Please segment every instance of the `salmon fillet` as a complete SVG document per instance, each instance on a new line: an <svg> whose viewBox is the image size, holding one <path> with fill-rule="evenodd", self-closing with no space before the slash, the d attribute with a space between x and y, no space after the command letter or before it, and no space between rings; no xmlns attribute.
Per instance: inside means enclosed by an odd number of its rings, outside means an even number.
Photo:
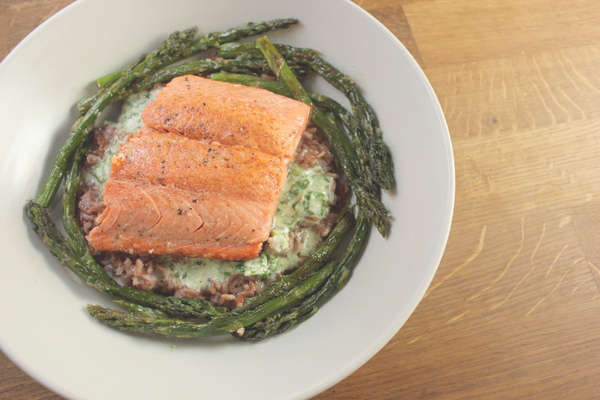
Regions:
<svg viewBox="0 0 600 400"><path fill-rule="evenodd" d="M224 192L225 188L228 195L260 201L276 206L281 191L286 179L288 165L279 157L238 146L225 146L216 142L208 143L180 136L153 132L145 132L133 135L122 145L118 154L112 159L110 179L125 180L176 187L192 191L213 192Z"/></svg>
<svg viewBox="0 0 600 400"><path fill-rule="evenodd" d="M185 76L172 80L143 111L144 126L124 143L111 161L111 170L103 191L105 208L87 238L92 247L101 251L119 251L135 254L166 254L227 260L248 260L257 257L269 235L279 198L287 176L287 168L310 117L310 107L294 100L260 89L220 82L194 76Z"/></svg>
<svg viewBox="0 0 600 400"><path fill-rule="evenodd" d="M142 117L145 125L153 130L183 134L191 138L216 141L225 145L239 145L260 150L266 153L283 157L290 161L296 149L302 133L310 120L311 108L304 103L261 89L222 82L191 75L186 75L174 79L159 92L154 101L145 108Z"/></svg>
<svg viewBox="0 0 600 400"><path fill-rule="evenodd" d="M149 184L110 180L105 184L104 193L105 210L98 218L99 225L90 232L88 239L97 250L108 251L122 251L133 254L169 254L193 257L202 257L223 260L246 260L254 258L260 253L265 237L268 237L273 217L264 212L264 206L257 202L214 194L206 195L175 188Z"/></svg>

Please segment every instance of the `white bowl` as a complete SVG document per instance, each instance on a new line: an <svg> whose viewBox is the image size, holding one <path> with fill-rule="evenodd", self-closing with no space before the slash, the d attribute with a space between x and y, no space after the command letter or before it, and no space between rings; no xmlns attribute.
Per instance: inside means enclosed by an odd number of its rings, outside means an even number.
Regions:
<svg viewBox="0 0 600 400"><path fill-rule="evenodd" d="M0 65L0 115L4 128L1 132L0 181L3 195L0 200L1 241L0 342L3 351L28 374L52 390L68 398L89 399L175 398L185 396L215 399L295 399L311 397L332 386L360 367L389 341L411 315L432 280L443 253L450 228L454 196L454 169L450 139L440 106L422 71L401 43L382 25L352 2L344 0L225 0L81 0L62 10L28 36ZM207 340L175 340L127 334L105 327L87 314L85 304L111 302L58 265L31 230L22 210L26 200L34 197L77 115L73 103L93 90L93 80L126 64L160 43L170 32L198 25L202 33L280 17L298 17L301 25L269 35L273 41L314 48L356 80L377 112L396 166L397 191L382 198L395 217L391 235L386 241L374 232L349 284L309 320L288 332L256 344L238 342L229 337ZM335 96L335 92L317 81L315 88Z"/></svg>

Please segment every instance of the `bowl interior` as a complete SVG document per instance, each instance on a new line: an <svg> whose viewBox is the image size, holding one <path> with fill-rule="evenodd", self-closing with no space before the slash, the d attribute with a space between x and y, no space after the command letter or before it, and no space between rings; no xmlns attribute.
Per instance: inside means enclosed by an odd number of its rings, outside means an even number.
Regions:
<svg viewBox="0 0 600 400"><path fill-rule="evenodd" d="M5 196L1 196L0 218L6 228L0 231L2 257L0 279L7 284L0 294L0 344L3 351L25 371L51 389L67 397L94 399L156 398L197 393L209 398L289 399L310 397L328 388L356 370L388 342L414 310L435 274L449 234L454 195L454 173L451 144L441 108L421 69L398 40L374 18L349 1L195 0L81 0L61 11L29 35L0 65L0 115L6 126L0 133L0 178ZM269 35L273 41L318 49L330 62L355 79L376 111L395 162L397 188L382 197L395 219L388 240L374 232L349 284L309 320L286 333L256 344L241 343L229 337L188 341L127 334L104 327L85 313L86 303L110 305L110 301L59 266L32 231L23 213L24 203L36 195L76 116L75 101L92 92L94 79L116 69L156 46L171 32L198 25L202 34L255 21L292 16L300 19L300 25ZM311 81L312 88L342 99L333 89L318 79Z"/></svg>

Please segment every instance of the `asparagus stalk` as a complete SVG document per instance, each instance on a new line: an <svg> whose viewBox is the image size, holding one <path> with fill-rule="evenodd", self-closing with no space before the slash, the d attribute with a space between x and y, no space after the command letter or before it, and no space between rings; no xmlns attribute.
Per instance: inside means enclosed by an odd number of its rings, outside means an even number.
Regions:
<svg viewBox="0 0 600 400"><path fill-rule="evenodd" d="M365 100L354 81L348 76L342 73L315 52L307 49L297 49L287 46L290 53L290 59L300 63L306 63L336 88L344 93L349 100L362 132L366 135L364 142L370 154L371 170L374 174L375 182L385 189L391 189L394 185L393 165L390 151L382 140L382 133L375 112Z"/></svg>
<svg viewBox="0 0 600 400"><path fill-rule="evenodd" d="M60 263L68 268L90 285L116 299L124 300L144 306L157 309L171 316L182 318L212 318L226 313L225 308L213 306L209 301L201 299L176 298L169 296L162 296L154 293L132 288L121 287L105 273L103 269L95 260L87 248L77 255L67 245L48 214L46 209L33 202L28 202L26 211L34 229ZM309 259L304 262L296 271L277 280L264 291L257 296L247 299L244 306L231 312L237 314L250 310L288 290L321 266L323 261L338 247L348 229L352 226L352 213L346 210L340 218L335 227L327 238ZM65 225L74 228L70 230L71 242L78 242L85 240L74 219L74 213L68 209ZM73 180L67 187L75 187ZM67 204L74 205L70 199ZM71 199L71 192L66 195Z"/></svg>
<svg viewBox="0 0 600 400"><path fill-rule="evenodd" d="M81 162L88 149L88 145L82 145L76 153L71 163L71 167L65 177L62 201L63 226L66 233L66 239L74 254L77 258L92 257L89 253L88 245L83 235L76 215L77 203L77 191L81 181Z"/></svg>
<svg viewBox="0 0 600 400"><path fill-rule="evenodd" d="M152 89L156 84L167 82L178 76L189 74L200 75L206 75L218 71L227 71L235 73L254 74L261 74L270 72L268 65L262 60L236 60L207 59L198 61L192 61L161 69L145 77L134 82L130 85L122 90L112 101L119 101L133 94ZM80 114L85 114L97 97L97 92L82 99L77 103L77 107ZM305 75L307 71L306 67L292 66L296 74Z"/></svg>
<svg viewBox="0 0 600 400"><path fill-rule="evenodd" d="M360 159L367 174L374 179L376 183L384 189L391 189L394 185L393 164L390 151L382 140L382 133L375 112L362 95L354 81L325 60L315 50L299 48L287 45L276 45L278 50L288 62L292 62L306 66L320 75L331 84L346 95L351 105L358 129L356 133L360 136L365 148L365 156L361 155ZM220 47L218 55L224 58L253 58L259 55L254 43L227 43Z"/></svg>
<svg viewBox="0 0 600 400"><path fill-rule="evenodd" d="M243 306L233 310L233 314L239 314L256 307L275 297L279 296L287 290L293 287L320 268L324 263L338 247L348 231L353 224L354 218L350 208L347 206L340 216L334 228L323 242L314 253L301 264L296 270L289 274L281 277L272 283L262 292L252 297L246 299Z"/></svg>
<svg viewBox="0 0 600 400"><path fill-rule="evenodd" d="M143 306L136 303L131 302L124 300L114 300L114 302L120 305L128 310L133 313L140 315L157 318L169 318L170 316L166 313L159 310L148 307Z"/></svg>
<svg viewBox="0 0 600 400"><path fill-rule="evenodd" d="M367 157L359 150L363 150L356 139L357 133L357 128L354 117L346 108L336 101L322 94L308 91L308 94L316 106L333 114L340 120L350 135L349 139L352 141L351 145L358 154L359 159ZM241 73L218 72L210 75L211 79L230 83L239 84L261 88L284 96L293 98L292 94L285 84L279 81L258 76ZM360 162L356 166L359 175L364 176L364 172ZM299 74L295 73L296 77Z"/></svg>
<svg viewBox="0 0 600 400"><path fill-rule="evenodd" d="M120 95L123 89L136 80L144 77L162 67L196 54L225 42L238 40L245 37L263 33L274 29L285 28L298 22L295 18L288 18L256 23L248 23L243 26L220 32L211 33L193 41L197 32L196 28L171 34L158 48L135 63L104 78L100 78L98 84L101 89L95 96L90 107L80 119L73 125L69 138L58 154L49 176L36 199L39 205L47 206L51 203L63 178L74 151L92 130L97 117L104 108Z"/></svg>
<svg viewBox="0 0 600 400"><path fill-rule="evenodd" d="M248 339L257 340L287 329L311 316L350 277L352 265L364 243L364 238L372 220L384 235L389 227L389 216L380 201L374 188L360 183L361 164L357 162L359 158L341 127L332 115L331 110L353 136L359 136L353 116L339 104L321 95L306 92L290 68L267 39L265 46L273 47L264 53L269 66L285 84L285 89L275 81L272 90L283 90L286 94L305 102L313 107L313 121L324 131L332 145L336 159L357 196L359 208L359 221L349 248L340 262L332 261L321 267L336 249L353 222L352 213L347 209L330 235L313 255L294 272L276 281L260 294L247 300L243 307L229 311L201 299L174 298L132 288L123 288L109 277L95 260L79 227L76 216L76 193L81 177L80 160L85 151L85 142L99 113L110 103L136 91L146 90L155 84L186 73L204 74L220 70L260 73L265 71L265 62L245 59L227 60L206 60L172 67L156 72L159 68L227 41L260 33L261 28L267 30L288 26L298 21L290 19L247 25L245 30L237 28L214 34L192 41L195 31L177 32L154 52L141 58L137 63L99 80L101 88L96 96L81 103L84 114L73 127L69 139L59 154L49 177L37 198L26 205L26 212L36 232L58 260L92 286L108 295L131 312L112 310L99 306L89 306L90 313L104 323L121 329L186 337L203 337L249 329ZM64 177L65 183L63 202L63 223L67 236L65 241L46 211ZM328 113L322 112L315 104L327 109Z"/></svg>
<svg viewBox="0 0 600 400"><path fill-rule="evenodd" d="M348 111L337 102L321 94L309 92L309 95L315 104L335 112L343 123L351 136L353 151L357 153L357 157L352 158L357 173L361 178L365 186L372 186L374 191L378 191L379 184L372 179L377 176L371 165L373 162L377 163L381 158L381 154L370 152L369 148L373 146L373 141L364 133L364 129L359 124L358 117ZM370 110L370 106L363 99L355 84L351 81L344 86L339 83L350 79L328 64L332 70L315 68L320 73L337 88L343 91L349 99L354 110ZM239 60L250 56L250 60L257 56L259 48L253 43L228 43L220 48L219 55L228 58L237 56ZM245 78L241 76L228 76L224 75L217 75L216 79L248 81L246 83L255 86L266 85L255 79ZM275 45L276 49L281 50L288 56L285 62L289 63L290 55L295 51L308 53L310 50L300 49L284 45ZM275 89L275 84L268 84L272 91L278 90L281 94L293 97L289 90ZM315 67L304 61L300 61L311 68ZM392 184L383 184L388 189Z"/></svg>
<svg viewBox="0 0 600 400"><path fill-rule="evenodd" d="M186 338L214 336L232 332L245 339L245 327L258 325L251 329L248 339L256 341L287 329L311 316L337 289L342 277L347 276L364 244L364 239L368 230L368 224L361 222L356 231L351 244L341 261L333 260L300 283L292 287L280 295L258 306L240 313L231 313L217 317L205 323L198 323L182 320L167 318L162 314L157 314L148 309L125 303L134 312L128 312L107 308L97 305L89 305L88 310L92 316L106 325L127 331L146 333L150 332L167 336ZM300 303L302 304L287 312L281 312Z"/></svg>
<svg viewBox="0 0 600 400"><path fill-rule="evenodd" d="M347 151L349 147L346 141L344 133L339 131L338 127L320 110L316 108L312 100L271 41L266 36L256 40L256 44L264 55L269 65L277 77L286 84L295 99L310 105L313 109L312 120L326 135L339 166L344 173L356 197L361 212L365 213L375 224L380 233L385 237L388 235L390 227L390 215L376 193L373 192L371 187L366 185L356 169L357 159L356 154L349 154Z"/></svg>
<svg viewBox="0 0 600 400"><path fill-rule="evenodd" d="M169 81L175 77L187 74L201 74L221 70L246 71L252 69L259 69L266 64L254 61L220 60L208 60L203 60L190 62L162 69L151 74L144 78L133 83L126 88L123 88L119 94L112 101L118 101L138 92L150 90L156 84ZM97 97L97 93L84 98L77 103L77 107L80 114L85 114Z"/></svg>
<svg viewBox="0 0 600 400"><path fill-rule="evenodd" d="M288 97L293 97L287 86L280 82L275 80L253 75L236 73L229 73L221 72L219 73L212 73L210 76L211 79L229 83L238 84L255 87L271 91L271 92Z"/></svg>
<svg viewBox="0 0 600 400"><path fill-rule="evenodd" d="M189 43L180 53L169 58L156 63L156 70L170 64L192 56L225 43L239 40L248 37L265 33L269 31L280 29L285 29L299 22L294 18L284 18L254 23L250 22L241 26L222 31L215 32L207 34ZM113 83L126 73L126 69L121 69L112 73L97 80L97 84L100 89Z"/></svg>
<svg viewBox="0 0 600 400"><path fill-rule="evenodd" d="M195 34L197 30L194 29L182 32L174 32L158 49L126 68L124 73L111 85L99 91L96 99L88 110L73 126L70 134L65 144L58 154L49 176L36 199L36 203L47 207L52 201L69 166L74 152L90 133L99 114L121 91L137 78L147 75L165 58L170 59L175 54L180 53L185 45Z"/></svg>
<svg viewBox="0 0 600 400"><path fill-rule="evenodd" d="M215 336L227 333L240 332L237 334L243 334L244 327L255 323L272 314L298 303L302 298L311 294L319 288L335 270L337 261L329 261L325 266L298 285L292 288L282 295L271 300L253 309L240 314L217 317L205 323L195 323L188 321L142 315L107 308L97 305L88 305L88 310L92 316L105 324L122 330L145 333L150 332L167 336L186 338Z"/></svg>
<svg viewBox="0 0 600 400"><path fill-rule="evenodd" d="M67 244L48 214L47 209L34 201L29 201L25 207L25 211L32 224L34 230L49 249L51 253L60 263L68 268L77 275L84 281L91 286L101 290L116 283L105 274L103 275L93 266L82 263L74 254L72 250Z"/></svg>
<svg viewBox="0 0 600 400"><path fill-rule="evenodd" d="M301 304L274 314L246 328L243 336L238 336L241 340L259 341L274 335L285 331L292 327L301 323L316 313L331 297L335 293L346 283L350 276L353 268L360 253L366 244L366 240L370 227L370 223L363 217L359 214L352 237L350 239L348 247L333 273L328 279L325 284L310 296L305 298Z"/></svg>
<svg viewBox="0 0 600 400"><path fill-rule="evenodd" d="M45 207L49 206L57 192L65 173L69 166L73 154L77 148L88 136L92 130L97 117L104 108L109 104L120 89L128 84L130 79L125 77L116 82L112 87L102 93L84 115L78 119L71 129L71 132L65 144L60 150L52 167L49 175L44 185L40 191L36 199L37 203Z"/></svg>
<svg viewBox="0 0 600 400"><path fill-rule="evenodd" d="M211 318L227 312L223 307L218 307L203 299L176 298L171 296L164 296L155 293L133 288L122 287L106 274L101 266L91 257L78 257L68 245L48 214L47 209L33 201L29 201L26 205L25 210L34 230L58 261L77 275L85 282L91 286L115 299L124 300L144 306L160 310L172 316L184 318Z"/></svg>

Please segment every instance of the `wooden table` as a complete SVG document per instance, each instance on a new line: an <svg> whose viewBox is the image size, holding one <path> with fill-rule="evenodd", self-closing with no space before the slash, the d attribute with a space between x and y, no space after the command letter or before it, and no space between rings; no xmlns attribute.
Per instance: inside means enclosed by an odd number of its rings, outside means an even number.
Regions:
<svg viewBox="0 0 600 400"><path fill-rule="evenodd" d="M555 398L582 399L600 398L600 72L600 1L592 0L359 0L355 1L383 23L405 44L424 70L440 100L450 128L456 161L456 208L449 243L438 272L421 304L407 323L379 353L350 377L316 397L320 399L469 399ZM72 0L0 0L0 58L4 57L26 34ZM0 399L55 399L59 398L24 374L4 356L0 354Z"/></svg>

